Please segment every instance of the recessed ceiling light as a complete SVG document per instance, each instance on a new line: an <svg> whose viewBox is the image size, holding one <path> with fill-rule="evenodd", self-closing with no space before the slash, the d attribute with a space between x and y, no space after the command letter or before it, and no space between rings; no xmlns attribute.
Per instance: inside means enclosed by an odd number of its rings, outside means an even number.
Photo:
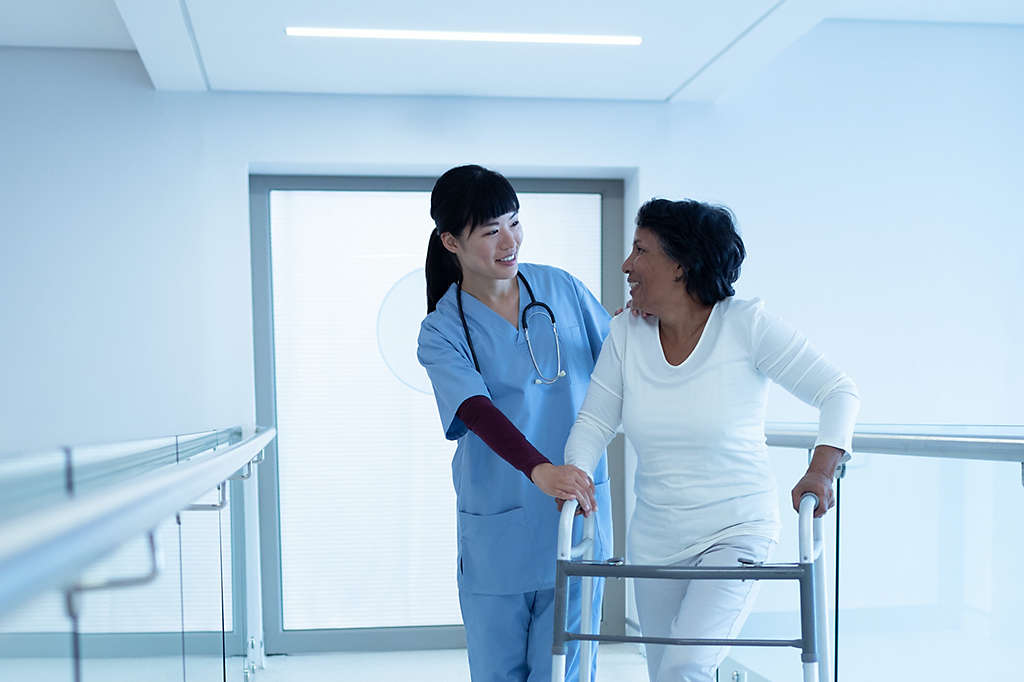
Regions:
<svg viewBox="0 0 1024 682"><path fill-rule="evenodd" d="M296 37L314 37L413 40L465 41L476 42L531 43L605 45L622 45L633 46L642 44L641 36L522 33L408 30L354 29L342 28L286 27L286 35Z"/></svg>

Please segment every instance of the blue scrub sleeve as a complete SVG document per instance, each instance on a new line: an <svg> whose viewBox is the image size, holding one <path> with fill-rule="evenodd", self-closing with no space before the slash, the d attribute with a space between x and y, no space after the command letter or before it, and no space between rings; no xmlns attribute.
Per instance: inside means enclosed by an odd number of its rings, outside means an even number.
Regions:
<svg viewBox="0 0 1024 682"><path fill-rule="evenodd" d="M465 342L455 342L428 317L422 323L418 341L417 358L426 371L431 382L446 438L456 440L464 436L468 429L455 413L466 399L477 395L491 397L482 376L476 370Z"/></svg>
<svg viewBox="0 0 1024 682"><path fill-rule="evenodd" d="M592 293L588 290L586 286L576 278L572 277L583 318L587 339L591 349L593 359L595 364L599 356L605 339L609 333L610 315Z"/></svg>

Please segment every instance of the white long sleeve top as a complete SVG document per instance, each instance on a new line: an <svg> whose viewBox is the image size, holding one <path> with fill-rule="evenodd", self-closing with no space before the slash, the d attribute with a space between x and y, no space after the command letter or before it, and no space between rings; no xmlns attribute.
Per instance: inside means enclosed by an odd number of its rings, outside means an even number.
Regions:
<svg viewBox="0 0 1024 682"><path fill-rule="evenodd" d="M776 382L803 401L820 409L817 443L849 451L860 399L853 381L810 346L804 336L764 310L762 301L726 298L715 305L693 353L677 367L665 360L657 323L624 313L614 319L591 378L589 389L566 445L565 460L592 474L602 452L620 425L637 452L636 507L630 526L627 550L632 563L669 564L693 557L726 537L755 534L777 540L780 526L775 478L769 465L764 427L768 381Z"/></svg>

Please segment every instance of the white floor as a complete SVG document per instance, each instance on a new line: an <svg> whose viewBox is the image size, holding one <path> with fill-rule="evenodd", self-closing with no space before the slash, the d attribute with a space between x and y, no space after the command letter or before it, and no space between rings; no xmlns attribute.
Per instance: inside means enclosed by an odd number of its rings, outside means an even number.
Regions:
<svg viewBox="0 0 1024 682"><path fill-rule="evenodd" d="M266 670L255 679L260 682L296 682L300 680L331 679L323 675L335 672L347 682L406 682L410 680L430 680L440 682L468 682L470 678L465 650L441 650L420 652L329 654L280 657L270 657ZM637 647L630 645L605 645L599 648L598 668L602 678L622 682L647 682L645 662Z"/></svg>
<svg viewBox="0 0 1024 682"><path fill-rule="evenodd" d="M961 682L965 680L1022 680L1019 641L993 640L984 633L959 631L898 644L882 633L875 637L848 637L844 644L841 677L844 682L888 682L899 680L938 682ZM465 650L451 650L307 654L268 657L267 666L252 679L256 682L470 682ZM218 682L222 680L221 658L192 656L187 661L183 676L181 658L145 658L89 659L83 661L82 682ZM598 679L607 682L647 682L645 660L636 645L606 644L599 648ZM0 682L72 682L71 665L66 658L0 659ZM768 679L778 681L799 679L799 654L794 650L767 650L760 654L742 653L735 657L758 672L747 677L750 682ZM244 682L242 657L227 660L227 681ZM724 666L732 671L738 663L729 658ZM723 682L732 679L730 672L720 676Z"/></svg>
<svg viewBox="0 0 1024 682"><path fill-rule="evenodd" d="M465 650L436 650L377 653L346 653L310 654L269 657L267 667L253 678L254 682L323 682L336 680L346 682L470 682ZM84 662L82 682L183 682L181 660L173 658L152 659L93 659ZM62 659L0 659L0 682L71 682L70 663ZM602 679L624 682L648 682L644 659L635 645L612 645L600 646L598 666ZM219 657L192 657L187 663L185 674L186 682L214 682L222 679L222 665ZM227 664L228 681L243 682L242 658L231 658Z"/></svg>

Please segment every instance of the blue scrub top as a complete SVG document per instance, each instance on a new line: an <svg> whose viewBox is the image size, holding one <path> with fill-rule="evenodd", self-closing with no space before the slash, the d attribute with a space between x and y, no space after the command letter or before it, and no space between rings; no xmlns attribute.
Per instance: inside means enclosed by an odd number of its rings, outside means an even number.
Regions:
<svg viewBox="0 0 1024 682"><path fill-rule="evenodd" d="M454 283L422 322L418 342L418 360L428 370L446 437L459 442L451 465L458 506L459 589L486 594L513 594L553 588L558 516L556 504L519 471L495 453L454 414L465 399L478 395L487 396L536 448L554 464L564 464L564 445L583 401L597 357L609 329L609 315L582 283L561 269L522 262L518 268L533 289L536 300L547 304L555 314L565 376L550 385L534 383L537 375L522 331L467 292L462 292L463 309L480 366L477 373L459 316ZM608 558L611 547L611 508L606 459L603 454L594 476L598 506L596 559ZM557 366L554 340L547 314L534 315L534 306L527 321L534 353L542 372L550 378ZM531 298L520 281L520 317ZM578 541L580 522L577 518L575 533Z"/></svg>

